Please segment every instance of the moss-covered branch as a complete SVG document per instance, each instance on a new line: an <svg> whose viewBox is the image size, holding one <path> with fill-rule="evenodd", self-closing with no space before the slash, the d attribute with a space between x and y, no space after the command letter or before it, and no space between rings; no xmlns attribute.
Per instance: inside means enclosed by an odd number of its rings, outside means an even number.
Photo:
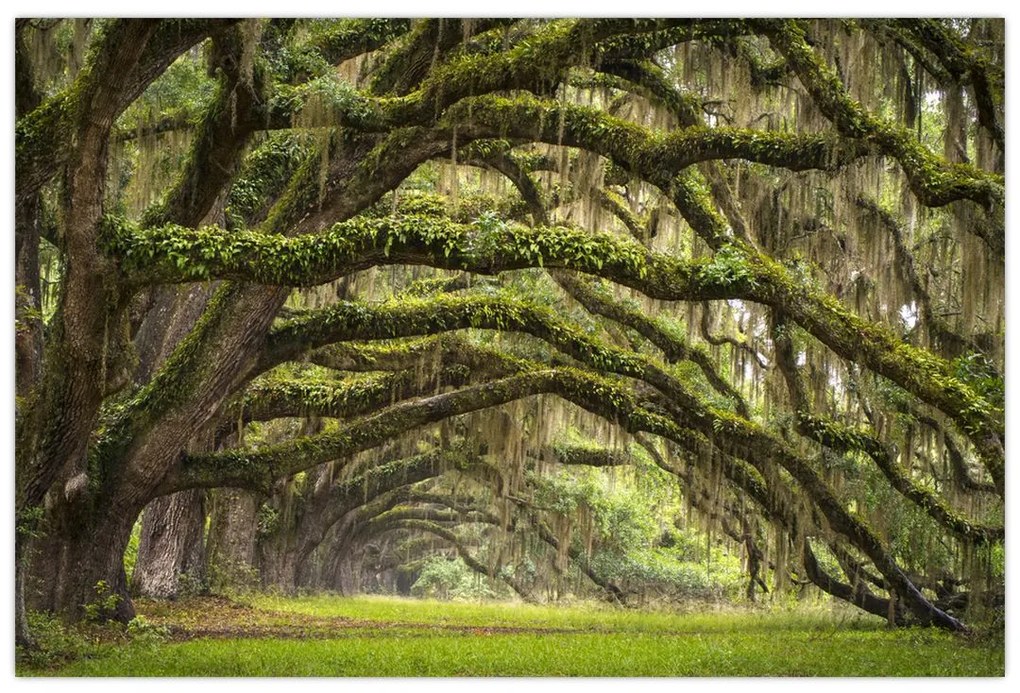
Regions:
<svg viewBox="0 0 1020 693"><path fill-rule="evenodd" d="M419 376L410 371L346 380L260 378L247 387L242 396L227 408L226 414L230 422L263 421L288 417L322 417L346 419L370 413L395 402L434 393L447 386L459 387L470 380L471 372L464 367L448 367Z"/></svg>
<svg viewBox="0 0 1020 693"><path fill-rule="evenodd" d="M327 93L330 121L318 125L342 125L364 131L380 132L405 126L427 126L435 123L450 106L470 96L515 89L545 91L556 84L564 72L572 66L592 61L600 50L600 42L615 36L632 49L642 35L651 34L678 22L685 26L684 32L693 36L701 33L697 20L649 20L583 19L557 21L544 26L533 36L508 50L490 54L464 54L432 68L416 90L401 96L377 98L327 79L319 83L332 85ZM313 85L304 85L292 90L282 90L273 107L273 115L267 122L267 127L287 127L292 118L304 105ZM419 42L427 42L429 26L438 27L438 19L431 24L424 24L418 33L425 38L410 40L405 50L414 51ZM459 31L449 32L450 40L464 38ZM388 88L392 80L384 79L379 84ZM719 28L710 22L709 34ZM408 88L419 80L413 79L403 87ZM396 64L403 63L398 52Z"/></svg>
<svg viewBox="0 0 1020 693"><path fill-rule="evenodd" d="M785 267L752 250L733 243L711 260L684 261L672 256L649 252L635 243L561 227L535 229L506 225L494 229L481 223L467 227L439 217L416 215L371 219L360 218L338 224L322 235L291 239L249 232L228 234L211 226L196 230L174 227L138 232L124 225L109 229L107 246L128 272L166 280L198 280L213 277L241 278L271 284L301 285L320 282L369 266L388 264L424 264L489 274L509 269L538 266L567 268L602 276L665 300L709 300L741 298L784 309L790 317L841 356L861 363L953 417L993 465L1001 465L1002 413L954 374L949 364L928 352L903 343L885 327L865 322L831 296L821 294L792 275Z"/></svg>
<svg viewBox="0 0 1020 693"><path fill-rule="evenodd" d="M894 453L871 432L865 429L855 429L830 419L812 415L806 387L796 362L789 327L778 315L773 332L777 364L785 379L796 414L798 431L803 435L838 453L862 453L872 460L894 489L921 509L952 534L976 545L1003 541L1005 528L987 526L971 521L953 509L936 494L914 481L897 462Z"/></svg>
<svg viewBox="0 0 1020 693"><path fill-rule="evenodd" d="M585 466L599 468L623 466L634 464L631 456L625 453L600 447L581 445L559 444L555 446L556 460L561 464L571 466Z"/></svg>
<svg viewBox="0 0 1020 693"><path fill-rule="evenodd" d="M109 20L93 40L84 66L70 86L47 99L37 108L16 122L16 198L24 200L54 176L70 156L76 130L83 118L100 118L99 112L92 110L93 105L109 111L110 122L144 91L147 86L160 75L173 60L188 48L213 34L234 24L238 20L186 19L168 20L128 19ZM110 83L116 81L114 93L97 97L102 83Z"/></svg>
<svg viewBox="0 0 1020 693"><path fill-rule="evenodd" d="M883 618L889 618L889 600L878 597L872 593L859 581L855 581L851 584L841 582L824 570L819 563L812 549L809 541L804 541L801 558L807 577L817 586L829 594L858 606L868 612Z"/></svg>
<svg viewBox="0 0 1020 693"><path fill-rule="evenodd" d="M351 19L329 24L324 30L313 33L309 44L320 52L323 59L330 65L338 65L344 61L375 50L404 35L411 29L411 20L398 18L375 18L371 19Z"/></svg>
<svg viewBox="0 0 1020 693"><path fill-rule="evenodd" d="M895 158L901 165L915 194L922 203L933 207L942 206L956 200L969 199L988 209L1002 206L1004 202L1003 178L964 164L950 164L935 156L914 138L912 134L896 124L884 122L866 111L861 104L851 98L835 70L821 60L809 43L803 26L796 20L757 20L756 24L769 38L774 48L783 55L810 93L817 106L845 137L872 142L884 153ZM1003 245L997 242L992 247L1001 251Z"/></svg>
<svg viewBox="0 0 1020 693"><path fill-rule="evenodd" d="M967 519L954 510L935 493L925 488L910 477L895 460L891 451L868 430L855 429L832 420L813 416L802 411L797 411L798 430L804 435L835 451L843 453L862 452L873 460L893 488L924 511L943 527L956 536L977 545L1004 541L1005 528L984 525Z"/></svg>
<svg viewBox="0 0 1020 693"><path fill-rule="evenodd" d="M530 363L510 355L499 349L474 343L456 333L443 333L419 339L403 340L396 342L367 342L347 341L334 343L314 350L302 356L310 362L323 367L344 371L395 371L412 370L424 363L458 364L469 369L474 373L505 374L520 372L531 367ZM266 370L283 358L273 349L268 349L256 370Z"/></svg>
<svg viewBox="0 0 1020 693"><path fill-rule="evenodd" d="M609 115L599 109L521 96L514 98L483 96L465 100L449 111L446 121L458 123L459 131L479 137L530 138L546 142L582 148L606 156L625 169L636 172L651 183L667 190L674 175L700 161L742 159L795 171L814 170L835 170L876 151L869 144L832 135L803 135L751 129L691 126L663 133Z"/></svg>
<svg viewBox="0 0 1020 693"><path fill-rule="evenodd" d="M1005 147L1004 129L998 114L1004 91L1004 73L1001 67L994 64L986 58L976 46L968 46L957 34L950 30L938 19L926 18L892 20L896 24L903 27L915 37L920 44L935 56L949 74L957 81L969 81L972 87L980 125L988 131L1001 150Z"/></svg>
<svg viewBox="0 0 1020 693"><path fill-rule="evenodd" d="M437 18L420 20L410 31L403 42L392 49L383 64L374 74L371 89L376 94L391 93L404 96L417 87L440 62L446 62L451 51L469 38L469 30L474 33L481 33L493 28L512 25L516 20L509 19L489 18L473 20Z"/></svg>

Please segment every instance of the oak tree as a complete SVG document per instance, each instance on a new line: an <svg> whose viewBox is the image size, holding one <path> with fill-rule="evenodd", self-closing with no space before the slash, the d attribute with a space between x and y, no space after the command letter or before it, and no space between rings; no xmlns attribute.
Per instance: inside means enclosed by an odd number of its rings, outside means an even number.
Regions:
<svg viewBox="0 0 1020 693"><path fill-rule="evenodd" d="M314 584L307 559L319 550L340 566L373 536L432 535L484 571L492 568L458 529L474 523L495 537L530 534L616 591L587 561L584 543L550 526L552 516L525 489L542 465L625 466L641 455L679 481L688 504L747 552L752 594L760 570L808 584L891 620L962 630L974 609L1001 606L1004 481L1004 214L1003 23L998 20L487 19L229 20L201 19L16 20L17 573L19 638L25 641L24 602L80 619L101 584L114 593L108 617L133 616L122 557L139 515L168 518L199 489L239 489L264 499L297 482L303 506L260 546L281 585ZM567 425L589 433L592 446L557 447L555 437ZM472 480L468 499L443 484L450 474ZM151 557L161 538L147 534L142 551Z"/></svg>

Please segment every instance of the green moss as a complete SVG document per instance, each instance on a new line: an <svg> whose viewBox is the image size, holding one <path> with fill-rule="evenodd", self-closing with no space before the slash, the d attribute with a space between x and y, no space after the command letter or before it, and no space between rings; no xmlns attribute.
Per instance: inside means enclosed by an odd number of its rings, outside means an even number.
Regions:
<svg viewBox="0 0 1020 693"><path fill-rule="evenodd" d="M943 527L962 539L977 545L993 542L1001 542L1004 538L1004 529L983 525L973 522L954 510L940 497L914 480L897 464L883 444L867 430L852 428L830 419L812 416L802 412L797 412L800 431L829 448L842 452L858 451L865 454L873 460L893 487L906 498L923 510Z"/></svg>
<svg viewBox="0 0 1020 693"><path fill-rule="evenodd" d="M407 33L411 27L411 21L407 19L388 18L368 19L319 20L310 23L309 45L319 51L324 62L334 66L347 59L376 49L385 44L395 40Z"/></svg>
<svg viewBox="0 0 1020 693"><path fill-rule="evenodd" d="M228 229L238 229L249 227L258 221L265 211L266 200L272 198L276 190L286 185L299 166L311 154L308 141L291 133L273 133L256 147L248 156L230 190L225 211Z"/></svg>
<svg viewBox="0 0 1020 693"><path fill-rule="evenodd" d="M552 264L593 272L608 268L640 278L645 272L646 251L636 243L619 240L607 234L590 234L564 226L536 229L502 223L488 216L466 226L429 214L396 215L385 218L357 218L336 224L320 235L292 238L255 232L228 232L213 226L191 229L172 225L144 231L121 219L107 218L102 232L107 251L120 258L122 270L157 281L192 281L234 277L269 284L299 286L325 282L372 255L381 264L389 257L408 254L432 255L440 266L493 272L500 267L542 266L547 258Z"/></svg>
<svg viewBox="0 0 1020 693"><path fill-rule="evenodd" d="M942 206L959 199L970 199L988 208L1002 205L1004 201L1003 177L985 172L967 164L949 164L926 149L911 133L901 126L883 121L873 116L858 102L850 97L835 69L820 58L809 44L804 26L798 20L757 20L758 24L778 51L783 54L809 91L820 109L834 124L843 136L873 141L883 152L897 159L910 181L912 189L922 202L929 206Z"/></svg>

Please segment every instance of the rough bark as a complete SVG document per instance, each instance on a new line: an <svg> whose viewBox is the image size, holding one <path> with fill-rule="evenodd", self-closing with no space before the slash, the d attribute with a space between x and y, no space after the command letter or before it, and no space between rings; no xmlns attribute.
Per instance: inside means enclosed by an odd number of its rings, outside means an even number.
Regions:
<svg viewBox="0 0 1020 693"><path fill-rule="evenodd" d="M209 527L206 548L206 562L212 589L217 590L230 589L236 586L250 588L255 564L255 556L258 498L250 492L223 487L212 494Z"/></svg>
<svg viewBox="0 0 1020 693"><path fill-rule="evenodd" d="M192 490L158 498L148 505L144 511L137 558L131 584L132 594L161 599L174 599L183 594L192 594L203 589L206 579L204 536L205 530L204 491Z"/></svg>
<svg viewBox="0 0 1020 693"><path fill-rule="evenodd" d="M29 577L26 583L26 603L30 608L53 612L70 621L83 619L129 621L135 614L129 595L123 559L135 518L140 509L114 516L79 515L72 506L63 506L60 512L52 512L48 518L45 536L34 543L29 560Z"/></svg>

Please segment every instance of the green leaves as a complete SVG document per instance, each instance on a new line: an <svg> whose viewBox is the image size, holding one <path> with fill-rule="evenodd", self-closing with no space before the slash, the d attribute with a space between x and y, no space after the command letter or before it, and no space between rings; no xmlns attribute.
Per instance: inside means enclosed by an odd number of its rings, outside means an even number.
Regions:
<svg viewBox="0 0 1020 693"><path fill-rule="evenodd" d="M710 262L702 265L699 269L699 278L703 283L725 286L743 286L754 288L758 286L758 273L750 263L748 255L737 244L728 244L721 247L715 254Z"/></svg>

